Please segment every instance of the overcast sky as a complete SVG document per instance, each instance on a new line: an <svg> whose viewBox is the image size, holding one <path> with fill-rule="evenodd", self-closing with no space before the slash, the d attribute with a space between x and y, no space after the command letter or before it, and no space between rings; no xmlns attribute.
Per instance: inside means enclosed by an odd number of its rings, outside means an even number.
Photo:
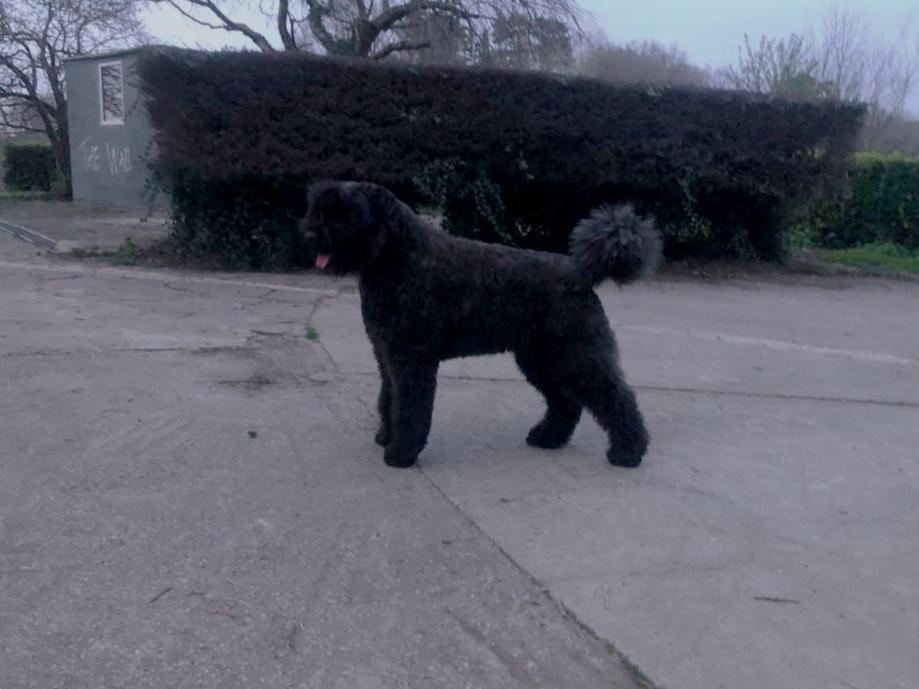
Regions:
<svg viewBox="0 0 919 689"><path fill-rule="evenodd" d="M622 0L581 0L581 5L591 13L594 24L616 42L651 39L678 46L686 51L691 61L701 66L721 67L735 62L745 33L757 41L760 35L781 36L819 26L822 14L829 5L828 0L646 0L639 3ZM191 26L167 6L160 4L148 11L149 27L159 41L191 47L217 48L227 46L252 48L252 44L238 35ZM873 32L894 39L900 35L904 26L910 25L912 40L919 41L919 2L915 0L851 0L842 5L864 16ZM256 10L228 12L235 18L263 27L272 39L270 28ZM237 7L258 6L255 2L229 3ZM919 92L913 98L913 111L919 111Z"/></svg>
<svg viewBox="0 0 919 689"><path fill-rule="evenodd" d="M694 0L690 2L676 0L643 0L640 4L605 0L583 0L582 5L594 14L597 23L614 41L623 42L639 39L654 39L667 44L675 43L687 52L692 62L704 66L721 67L736 61L739 47L745 33L755 40L761 35L784 36L792 32L803 33L810 27L818 27L822 16L830 4L825 0ZM914 0L853 0L841 5L865 17L874 32L897 38L908 21L919 22L919 3ZM919 23L916 24L913 40L919 40Z"/></svg>

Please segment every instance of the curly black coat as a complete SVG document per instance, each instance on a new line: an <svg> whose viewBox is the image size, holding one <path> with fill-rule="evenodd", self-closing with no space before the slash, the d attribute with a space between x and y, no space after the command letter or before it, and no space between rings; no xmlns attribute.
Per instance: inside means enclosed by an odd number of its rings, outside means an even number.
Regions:
<svg viewBox="0 0 919 689"><path fill-rule="evenodd" d="M385 448L384 459L389 466L413 466L429 434L439 361L450 358L513 351L521 371L546 399L548 408L544 418L528 432L527 443L540 448L559 448L568 441L586 406L610 436L609 462L622 466L638 466L650 442L635 397L620 371L614 337L593 285L608 277L624 284L655 268L661 245L652 222L638 218L628 206L599 209L572 233L571 256L516 249L453 237L428 225L386 189L369 183L328 182L312 185L303 230L317 241L317 268L358 273L363 317L382 376L378 405L381 423L375 440Z"/></svg>

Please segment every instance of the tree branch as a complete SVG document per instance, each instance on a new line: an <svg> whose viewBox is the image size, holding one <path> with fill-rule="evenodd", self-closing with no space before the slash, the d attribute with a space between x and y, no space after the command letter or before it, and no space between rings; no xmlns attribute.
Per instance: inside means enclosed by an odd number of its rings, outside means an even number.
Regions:
<svg viewBox="0 0 919 689"><path fill-rule="evenodd" d="M328 12L328 8L320 4L318 0L307 0L308 10L307 20L312 33L326 52L332 54L339 54L343 52L341 48L343 41L337 38L324 27L323 18Z"/></svg>
<svg viewBox="0 0 919 689"><path fill-rule="evenodd" d="M297 46L291 31L291 20L289 8L289 0L279 0L277 19L277 24L280 37L285 50L297 50Z"/></svg>
<svg viewBox="0 0 919 689"><path fill-rule="evenodd" d="M4 67L12 73L27 92L30 99L38 99L37 89L37 85L22 68L15 64L10 58L5 55L0 54L0 67Z"/></svg>
<svg viewBox="0 0 919 689"><path fill-rule="evenodd" d="M219 9L213 0L185 0L189 4L206 9L220 20L221 24L212 24L196 17L181 7L176 0L153 0L157 2L166 2L188 19L200 25L210 28L241 33L251 40L262 52L276 52L265 36L254 30L246 24L234 21Z"/></svg>
<svg viewBox="0 0 919 689"><path fill-rule="evenodd" d="M400 41L388 45L370 56L375 60L381 60L396 52L412 51L425 49L431 47L431 41L420 41L416 42L410 41Z"/></svg>
<svg viewBox="0 0 919 689"><path fill-rule="evenodd" d="M44 128L30 125L24 116L20 115L20 121L11 121L6 108L0 106L0 125L12 130L43 134L46 133Z"/></svg>
<svg viewBox="0 0 919 689"><path fill-rule="evenodd" d="M379 32L384 32L401 20L415 13L426 11L439 12L452 15L460 19L470 21L481 17L449 3L432 0L411 0L404 4L389 8L372 20Z"/></svg>

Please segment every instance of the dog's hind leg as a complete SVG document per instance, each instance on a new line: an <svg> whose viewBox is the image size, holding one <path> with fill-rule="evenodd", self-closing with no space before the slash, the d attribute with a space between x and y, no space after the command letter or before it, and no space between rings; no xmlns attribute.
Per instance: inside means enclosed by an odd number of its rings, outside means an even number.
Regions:
<svg viewBox="0 0 919 689"><path fill-rule="evenodd" d="M410 361L390 362L389 368L391 375L391 438L384 451L384 460L387 465L395 467L411 467L426 444L431 425L434 397L436 386L437 363Z"/></svg>
<svg viewBox="0 0 919 689"><path fill-rule="evenodd" d="M608 435L611 443L606 457L612 465L631 467L639 465L650 441L634 393L625 381L613 354L607 351L600 352L592 351L581 357L571 354L560 362L559 367L571 382L572 389L578 400L588 408Z"/></svg>
<svg viewBox="0 0 919 689"><path fill-rule="evenodd" d="M551 364L547 363L548 358L531 351L517 352L515 357L519 367L527 379L545 398L547 405L547 410L543 419L531 429L527 437L527 443L532 446L547 449L560 448L568 442L580 418L581 406L551 375Z"/></svg>

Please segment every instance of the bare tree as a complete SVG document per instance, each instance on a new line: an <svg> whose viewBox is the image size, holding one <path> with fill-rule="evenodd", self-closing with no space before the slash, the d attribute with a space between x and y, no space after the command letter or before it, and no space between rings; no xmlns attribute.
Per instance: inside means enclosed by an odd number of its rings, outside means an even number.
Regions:
<svg viewBox="0 0 919 689"><path fill-rule="evenodd" d="M638 83L679 86L707 86L710 78L704 70L690 63L686 54L675 45L667 46L654 41L635 42L624 45L615 45L603 36L593 40L579 56L577 70L579 74L618 83Z"/></svg>
<svg viewBox="0 0 919 689"><path fill-rule="evenodd" d="M477 42L478 50L473 60L480 64L517 69L534 69L543 71L558 72L570 70L573 62L573 41L570 29L563 21L554 18L534 17L519 13L501 14L496 17L490 30L483 33Z"/></svg>
<svg viewBox="0 0 919 689"><path fill-rule="evenodd" d="M897 152L912 156L919 156L919 120L892 116L884 127L877 129L873 139L868 144L871 150L886 152Z"/></svg>
<svg viewBox="0 0 919 689"><path fill-rule="evenodd" d="M919 33L911 22L906 22L894 40L872 35L868 30L864 17L836 4L830 8L824 16L822 36L814 49L820 60L820 72L832 89L831 97L840 100L865 102L868 108L863 135L863 145L868 148L883 147L885 141L893 140L888 131L894 128L905 130L900 125L906 114L906 107L919 82Z"/></svg>
<svg viewBox="0 0 919 689"><path fill-rule="evenodd" d="M145 38L138 12L138 0L0 0L0 122L8 130L45 134L50 142L56 163L69 182L69 141L63 63L67 58L119 48L141 41Z"/></svg>
<svg viewBox="0 0 919 689"><path fill-rule="evenodd" d="M744 35L744 45L740 48L737 66L728 67L721 75L727 86L740 90L791 98L809 99L830 96L828 86L820 80L820 62L816 56L813 40L803 35L793 33L785 38L771 38L763 36L756 48L752 45L749 36Z"/></svg>
<svg viewBox="0 0 919 689"><path fill-rule="evenodd" d="M416 44L426 44L427 48L411 51L401 51L393 53L393 58L411 64L456 65L476 63L483 41L483 37L471 32L466 23L453 16L427 13L416 17L408 24L398 31L400 41Z"/></svg>
<svg viewBox="0 0 919 689"><path fill-rule="evenodd" d="M905 125L907 103L919 84L919 32L907 22L894 40L871 33L865 17L839 5L832 5L825 12L819 33L793 34L781 39L763 37L755 48L746 36L737 64L724 71L722 77L727 85L738 89L787 97L810 99L827 98L842 101L857 101L865 103L868 109L863 136L863 146L873 148L898 139L886 131L894 127L898 132L911 131Z"/></svg>
<svg viewBox="0 0 919 689"><path fill-rule="evenodd" d="M870 60L870 46L872 41L863 18L846 7L834 3L825 10L822 21L822 31L819 37L810 39L811 52L816 61L815 74L826 83L829 89L828 96L836 100L853 101L863 98L867 83Z"/></svg>
<svg viewBox="0 0 919 689"><path fill-rule="evenodd" d="M172 6L188 20L202 26L243 34L261 51L318 49L326 54L378 59L397 54L438 49L437 39L449 36L452 41L462 37L465 46L452 52L455 60L462 55L473 56L477 45L507 18L512 18L518 34L517 45L538 54L546 20L561 22L573 33L579 34L583 14L575 0L263 0L260 6L278 33L273 37L231 17L234 11L216 0L153 0Z"/></svg>

